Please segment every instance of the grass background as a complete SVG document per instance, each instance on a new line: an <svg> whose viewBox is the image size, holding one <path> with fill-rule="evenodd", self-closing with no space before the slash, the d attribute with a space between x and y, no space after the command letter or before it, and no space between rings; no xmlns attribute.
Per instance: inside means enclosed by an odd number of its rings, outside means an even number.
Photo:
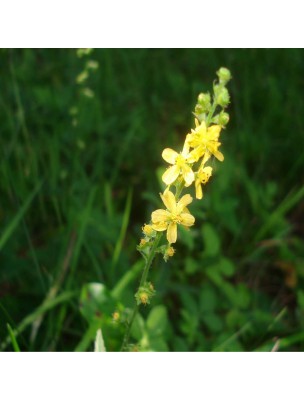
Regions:
<svg viewBox="0 0 304 400"><path fill-rule="evenodd" d="M225 163L214 162L215 172L206 189L203 201L192 204L197 225L189 232L181 231L175 257L167 263L160 258L155 261L150 277L158 293L150 307L143 308L132 332L132 343L139 343L139 349L159 351L269 351L275 346L282 351L303 351L304 275L303 217L304 211L304 137L303 124L304 50L208 49L95 49L91 54L80 57L75 50L0 50L1 91L0 100L1 201L0 206L0 350L11 350L17 346L24 351L55 351L92 350L96 331L101 325L107 350L119 351L124 325L112 323L112 313L117 309L126 314L132 305L142 265L135 248L141 234L141 226L149 220L151 211L160 205L159 193L162 189L160 177L165 165L160 155L164 147L181 148L185 135L193 124L192 112L199 92L210 90L218 67L225 66L231 70L233 79L229 85L231 95L230 122L221 138ZM96 60L100 66L81 83L76 82L89 60ZM18 342L13 347L11 336Z"/></svg>

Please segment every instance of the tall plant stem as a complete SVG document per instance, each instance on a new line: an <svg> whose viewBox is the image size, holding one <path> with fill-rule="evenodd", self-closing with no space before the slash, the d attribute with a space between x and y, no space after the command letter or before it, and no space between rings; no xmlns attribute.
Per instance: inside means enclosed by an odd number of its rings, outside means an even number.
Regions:
<svg viewBox="0 0 304 400"><path fill-rule="evenodd" d="M156 236L147 258L146 257L146 261L143 272L140 282L139 287L143 286L146 283L149 272L151 265L156 253L157 248L163 233L162 232L158 232ZM128 343L132 326L138 311L139 307L140 306L136 303L135 303L130 320L128 322L121 349L121 351L124 351Z"/></svg>

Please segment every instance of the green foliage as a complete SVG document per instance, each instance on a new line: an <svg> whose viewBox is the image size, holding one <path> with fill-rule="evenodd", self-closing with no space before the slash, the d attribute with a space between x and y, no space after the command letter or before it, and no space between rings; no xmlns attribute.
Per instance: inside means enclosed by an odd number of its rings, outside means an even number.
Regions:
<svg viewBox="0 0 304 400"><path fill-rule="evenodd" d="M192 231L181 229L175 257L166 263L159 254L151 270L151 280L156 291L150 305L141 306L131 332L131 351L271 351L277 342L281 351L304 350L304 249L303 200L304 140L302 123L304 51L300 50L135 49L67 50L24 50L0 51L1 94L0 227L0 350L43 351L92 351L96 339L99 350L103 348L97 332L101 329L106 351L119 351L142 268L142 262L136 250L144 221L149 220L151 211L160 206L158 194L163 188L159 178L165 170L160 152L166 147L177 148L189 127L197 94L201 93L199 114L209 108L207 89L215 71L223 64L230 69L233 79L229 83L230 99L219 90L219 103L226 105L230 118L229 127L222 134L224 164L215 163L213 176L205 190L202 202L193 202L192 213L197 219ZM217 115L218 120L225 126L226 116ZM120 316L118 321L112 319L115 312Z"/></svg>

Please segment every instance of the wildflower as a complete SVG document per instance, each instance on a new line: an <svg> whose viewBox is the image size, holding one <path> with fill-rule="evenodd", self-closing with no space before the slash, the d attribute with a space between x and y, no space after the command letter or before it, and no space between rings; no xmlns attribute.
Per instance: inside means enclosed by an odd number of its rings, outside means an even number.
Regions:
<svg viewBox="0 0 304 400"><path fill-rule="evenodd" d="M140 241L140 242L139 246L142 247L149 242L145 239L143 237Z"/></svg>
<svg viewBox="0 0 304 400"><path fill-rule="evenodd" d="M226 84L231 78L231 73L227 68L221 67L217 72L217 74L219 78L220 83Z"/></svg>
<svg viewBox="0 0 304 400"><path fill-rule="evenodd" d="M207 183L212 174L212 167L208 166L206 167L201 167L197 173L196 176L195 180L196 198L198 199L202 199L203 196L202 185Z"/></svg>
<svg viewBox="0 0 304 400"><path fill-rule="evenodd" d="M189 153L189 147L187 143L185 143L184 147L181 153L179 154L175 151L169 148L164 149L162 155L163 159L173 166L168 168L165 172L162 177L163 182L167 185L172 184L178 177L181 174L186 183L186 186L190 186L194 179L194 173L189 165L189 162L193 162L193 158L191 153Z"/></svg>
<svg viewBox="0 0 304 400"><path fill-rule="evenodd" d="M113 320L114 322L118 322L120 318L120 313L117 311L115 311L112 315Z"/></svg>
<svg viewBox="0 0 304 400"><path fill-rule="evenodd" d="M174 255L175 251L175 249L171 246L169 246L166 251L166 254L168 257L172 257Z"/></svg>
<svg viewBox="0 0 304 400"><path fill-rule="evenodd" d="M153 212L152 213L152 218L153 228L157 231L163 231L167 230L167 239L169 243L175 243L177 239L177 225L180 224L186 227L189 227L193 225L195 221L195 219L189 212L186 207L186 206L192 202L192 197L188 194L184 195L177 203L174 195L171 191L167 190L163 193L165 194L160 194L162 200L166 207L166 210L162 209L159 209Z"/></svg>
<svg viewBox="0 0 304 400"><path fill-rule="evenodd" d="M145 305L148 303L149 299L149 297L147 293L143 292L139 294L139 298L141 303Z"/></svg>
<svg viewBox="0 0 304 400"><path fill-rule="evenodd" d="M186 138L186 142L189 146L195 148L191 153L191 159L195 159L196 161L205 154L210 155L214 155L219 161L223 161L224 157L222 153L217 148L222 144L218 140L220 135L221 127L220 125L213 125L207 128L204 120L200 125L199 120L195 119L196 128L189 133Z"/></svg>
<svg viewBox="0 0 304 400"><path fill-rule="evenodd" d="M153 234L154 232L154 231L151 225L147 224L145 224L142 228L143 233L147 236L149 236Z"/></svg>

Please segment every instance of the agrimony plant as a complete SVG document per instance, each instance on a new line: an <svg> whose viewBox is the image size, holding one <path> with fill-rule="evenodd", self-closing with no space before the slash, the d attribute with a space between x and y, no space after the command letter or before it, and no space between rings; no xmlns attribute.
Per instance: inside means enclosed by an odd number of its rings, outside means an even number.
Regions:
<svg viewBox="0 0 304 400"><path fill-rule="evenodd" d="M145 261L143 272L135 298L136 302L132 313L126 324L126 330L121 350L127 350L128 346L131 328L140 306L149 304L156 291L148 278L150 268L156 254L161 253L165 261L174 256L175 250L173 246L177 241L179 224L188 229L195 224L195 218L188 207L194 199L187 191L191 185L195 186L195 199L203 199L203 187L208 183L213 171L212 167L208 164L213 157L222 162L225 158L219 149L221 145L219 140L221 132L229 122L229 114L225 111L231 100L226 86L231 78L229 69L221 67L217 72L218 79L213 85L213 93L200 93L194 110L195 126L186 136L181 152L168 148L163 150L162 157L169 165L162 176L162 180L166 185L166 189L160 195L164 207L152 212L150 222L142 227L143 235L137 248Z"/></svg>

